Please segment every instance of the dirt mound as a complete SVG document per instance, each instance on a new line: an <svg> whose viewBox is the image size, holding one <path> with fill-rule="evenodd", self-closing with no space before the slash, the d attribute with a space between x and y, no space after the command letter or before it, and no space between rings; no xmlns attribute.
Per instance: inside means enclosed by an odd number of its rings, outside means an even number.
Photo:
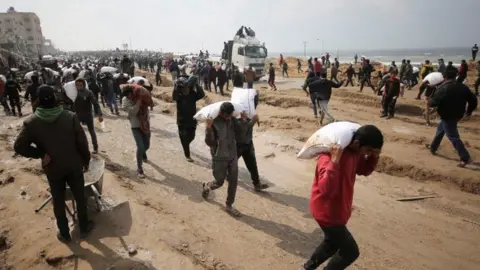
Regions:
<svg viewBox="0 0 480 270"><path fill-rule="evenodd" d="M454 184L460 188L461 190L475 194L480 194L480 184L477 179L471 177L467 177L459 175L448 175L439 173L433 169L427 169L407 164L403 164L397 161L390 157L386 156L382 156L379 161L376 170L377 172L384 173L394 176L401 177L408 177L416 181L438 181L449 182Z"/></svg>
<svg viewBox="0 0 480 270"><path fill-rule="evenodd" d="M156 269L151 263L138 260L126 259L121 259L113 264L113 265L107 268L107 270L156 270Z"/></svg>
<svg viewBox="0 0 480 270"><path fill-rule="evenodd" d="M291 97L274 95L266 94L268 95L260 95L259 100L262 103L277 107L285 108L289 108L303 106L308 106L310 105L310 101L303 99L295 97Z"/></svg>

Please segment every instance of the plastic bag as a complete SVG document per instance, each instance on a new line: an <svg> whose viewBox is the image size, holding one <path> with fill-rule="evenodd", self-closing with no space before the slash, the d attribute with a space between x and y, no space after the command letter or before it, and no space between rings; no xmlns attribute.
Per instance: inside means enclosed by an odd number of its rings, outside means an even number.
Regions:
<svg viewBox="0 0 480 270"><path fill-rule="evenodd" d="M199 121L204 121L209 118L215 119L219 114L221 105L227 101L221 101L209 105L203 108L195 114L193 118ZM238 104L234 103L232 103L235 109L232 116L235 117L239 116L242 111L242 106Z"/></svg>
<svg viewBox="0 0 480 270"><path fill-rule="evenodd" d="M353 136L360 126L359 124L345 121L335 122L327 125L321 128L317 131L309 138L300 151L297 155L297 158L302 159L310 159L315 157L322 153L330 151L331 147L337 144L342 148L344 148L348 146L352 140Z"/></svg>
<svg viewBox="0 0 480 270"><path fill-rule="evenodd" d="M255 104L254 100L256 95L257 95L257 90L253 89L246 89L234 87L232 93L231 98L231 102L242 106L242 111L244 111L247 113L247 117L252 118L256 113Z"/></svg>

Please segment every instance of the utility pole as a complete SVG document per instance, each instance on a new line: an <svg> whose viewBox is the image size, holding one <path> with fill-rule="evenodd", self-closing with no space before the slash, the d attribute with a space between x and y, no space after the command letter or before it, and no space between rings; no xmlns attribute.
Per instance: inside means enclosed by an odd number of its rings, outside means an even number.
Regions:
<svg viewBox="0 0 480 270"><path fill-rule="evenodd" d="M307 43L307 41L303 41L304 47L304 60L308 59L306 57L306 50L308 41Z"/></svg>

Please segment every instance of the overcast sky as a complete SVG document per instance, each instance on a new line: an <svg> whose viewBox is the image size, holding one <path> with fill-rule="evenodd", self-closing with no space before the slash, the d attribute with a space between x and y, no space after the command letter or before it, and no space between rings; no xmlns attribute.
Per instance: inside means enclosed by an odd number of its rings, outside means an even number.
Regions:
<svg viewBox="0 0 480 270"><path fill-rule="evenodd" d="M322 39L325 50L355 50L409 48L469 47L480 42L479 18L480 0L298 0L180 0L175 1L149 0L0 0L0 10L5 12L9 6L14 6L18 12L35 12L40 18L44 35L53 41L57 47L66 50L77 50L110 48L121 47L121 43L130 43L134 49L150 49L179 52L196 52L203 47L211 52L220 52L223 47L223 41L231 39L241 25L247 25L254 29L258 38L265 43L270 52L282 52L303 51L303 41L308 41L307 50L320 50Z"/></svg>

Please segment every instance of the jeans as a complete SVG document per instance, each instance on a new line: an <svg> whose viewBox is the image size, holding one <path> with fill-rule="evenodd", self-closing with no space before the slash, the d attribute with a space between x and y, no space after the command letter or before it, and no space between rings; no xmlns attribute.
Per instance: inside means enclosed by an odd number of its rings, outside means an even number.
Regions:
<svg viewBox="0 0 480 270"><path fill-rule="evenodd" d="M252 89L253 87L253 82L249 83L248 81L247 84L247 89Z"/></svg>
<svg viewBox="0 0 480 270"><path fill-rule="evenodd" d="M254 146L252 141L251 143L245 144L237 144L237 154L238 158L243 157L243 159L248 170L249 171L254 185L258 185L260 179L257 164Z"/></svg>
<svg viewBox="0 0 480 270"><path fill-rule="evenodd" d="M319 99L317 98L317 94L315 93L311 93L310 96L313 107L312 107L315 118L316 116L317 118L318 112L317 105L319 109L320 106L319 103Z"/></svg>
<svg viewBox="0 0 480 270"><path fill-rule="evenodd" d="M9 100L12 113L13 115L17 114L15 113L15 109L17 109L20 116L21 113L22 115L21 109L20 98L17 94L16 96L9 95Z"/></svg>
<svg viewBox="0 0 480 270"><path fill-rule="evenodd" d="M140 128L132 128L132 131L133 135L137 148L136 154L137 164L137 168L139 173L143 173L143 160L147 160L147 156L146 153L150 146L150 133L148 134L144 134L141 130Z"/></svg>
<svg viewBox="0 0 480 270"><path fill-rule="evenodd" d="M54 213L57 223L57 227L62 235L69 235L69 231L68 220L66 214L66 206L65 202L66 190L66 183L70 188L70 190L76 203L76 207L80 230L82 231L86 231L88 224L87 206L84 191L84 184L85 184L83 172L79 170L58 178L53 179L52 177L48 178L48 181L52 198Z"/></svg>
<svg viewBox="0 0 480 270"><path fill-rule="evenodd" d="M82 115L78 115L77 113L77 116L79 120L82 124L87 125L87 127L91 137L93 147L96 152L98 149L98 145L97 138L94 126L94 118L92 114Z"/></svg>
<svg viewBox="0 0 480 270"><path fill-rule="evenodd" d="M110 92L106 93L106 101L107 105L113 113L113 109L115 109L115 112L118 112L117 99L116 93L114 92Z"/></svg>
<svg viewBox="0 0 480 270"><path fill-rule="evenodd" d="M341 270L345 269L359 257L359 251L357 243L345 225L341 225L339 226L332 226L330 227L320 226L324 234L324 240L316 249L309 260L304 265L304 270L312 270L316 269L329 258L331 258L324 270Z"/></svg>
<svg viewBox="0 0 480 270"><path fill-rule="evenodd" d="M328 104L329 100L319 100L317 101L320 108L321 116L321 122L323 122L324 115L325 116L326 116L328 121L331 122L335 120L331 114L329 114L328 109Z"/></svg>
<svg viewBox="0 0 480 270"><path fill-rule="evenodd" d="M190 158L190 143L195 139L196 127L196 123L190 126L186 126L178 125L179 135L182 147L184 151L184 154L186 158Z"/></svg>
<svg viewBox="0 0 480 270"><path fill-rule="evenodd" d="M436 133L430 146L430 152L435 153L439 147L445 134L453 145L455 149L458 153L462 162L468 162L470 159L470 155L466 149L459 135L458 131L457 120L443 120L442 118L437 127Z"/></svg>

